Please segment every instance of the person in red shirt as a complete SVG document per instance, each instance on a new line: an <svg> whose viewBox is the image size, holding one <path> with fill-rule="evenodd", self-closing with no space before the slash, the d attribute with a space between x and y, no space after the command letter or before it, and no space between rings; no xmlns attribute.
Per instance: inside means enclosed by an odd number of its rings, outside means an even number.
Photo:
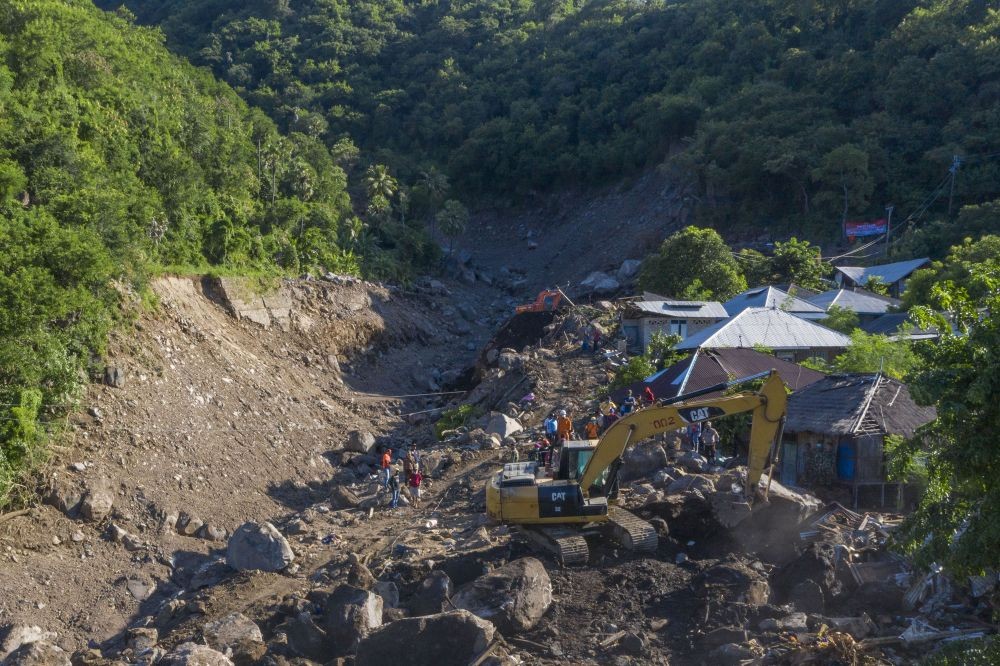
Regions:
<svg viewBox="0 0 1000 666"><path fill-rule="evenodd" d="M655 397L650 387L646 386L644 390L644 396L649 405L652 406L655 402Z"/></svg>
<svg viewBox="0 0 1000 666"><path fill-rule="evenodd" d="M409 485L414 507L419 507L421 495L420 489L422 481L422 474L418 471L414 471L409 478Z"/></svg>

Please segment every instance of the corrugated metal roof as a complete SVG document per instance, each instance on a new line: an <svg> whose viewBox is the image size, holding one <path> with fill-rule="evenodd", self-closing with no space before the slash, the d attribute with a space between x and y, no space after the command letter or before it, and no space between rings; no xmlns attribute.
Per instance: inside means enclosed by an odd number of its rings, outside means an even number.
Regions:
<svg viewBox="0 0 1000 666"><path fill-rule="evenodd" d="M869 267L839 266L834 268L861 286L871 277L878 277L886 284L891 284L907 277L913 272L922 266L930 262L929 258L922 258L912 260Z"/></svg>
<svg viewBox="0 0 1000 666"><path fill-rule="evenodd" d="M813 304L821 308L825 311L829 311L830 307L835 305L842 308L851 310L858 314L883 314L891 307L900 305L901 301L892 298L881 296L865 290L833 289L807 299Z"/></svg>
<svg viewBox="0 0 1000 666"><path fill-rule="evenodd" d="M850 343L849 338L845 335L777 308L747 308L726 321L715 324L692 335L676 346L678 350L705 348L751 347L762 346L777 350L822 348L846 348Z"/></svg>
<svg viewBox="0 0 1000 666"><path fill-rule="evenodd" d="M933 420L937 416L934 407L916 405L905 384L884 376L865 374L830 375L793 394L789 399L785 433L810 432L820 434L849 435L864 431L911 437L919 427Z"/></svg>
<svg viewBox="0 0 1000 666"><path fill-rule="evenodd" d="M636 383L612 393L612 399L619 401L625 394L627 389L632 389L636 395L641 395L647 385L657 398L671 398L683 392L691 392L737 378L750 376L772 369L777 370L786 385L794 392L823 378L823 373L750 349L739 349L710 349L700 350L641 382Z"/></svg>
<svg viewBox="0 0 1000 666"><path fill-rule="evenodd" d="M666 317L683 318L691 318L723 319L729 316L722 304L718 302L663 300L654 300L652 301L637 301L629 304L629 308L644 314Z"/></svg>
<svg viewBox="0 0 1000 666"><path fill-rule="evenodd" d="M727 301L723 305L729 315L734 315L749 307L766 307L771 308L776 307L798 315L810 315L823 316L826 312L821 308L805 300L801 299L773 286L766 286L747 290Z"/></svg>

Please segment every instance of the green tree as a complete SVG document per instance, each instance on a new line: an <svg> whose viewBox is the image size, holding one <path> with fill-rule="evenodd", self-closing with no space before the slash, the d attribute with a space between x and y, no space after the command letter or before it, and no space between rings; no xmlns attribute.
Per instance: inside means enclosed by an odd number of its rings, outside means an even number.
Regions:
<svg viewBox="0 0 1000 666"><path fill-rule="evenodd" d="M381 164L373 164L366 170L363 181L367 196L370 202L374 202L377 200L385 203L381 205L387 206L397 191L398 187L398 182L389 172L388 167Z"/></svg>
<svg viewBox="0 0 1000 666"><path fill-rule="evenodd" d="M908 281L906 291L902 294L903 307L907 309L920 305L941 306L933 296L935 286L941 281L949 281L959 284L967 283L974 268L985 263L1000 261L1000 235L986 235L977 240L966 238L961 244L951 247L945 259L934 262L927 268L916 271ZM984 295L975 290L980 287L970 284L970 296L974 299Z"/></svg>
<svg viewBox="0 0 1000 666"><path fill-rule="evenodd" d="M746 289L746 281L732 252L715 230L690 226L665 239L657 253L646 257L641 268L639 281L642 289L666 295L680 296L693 286L701 293L723 301Z"/></svg>
<svg viewBox="0 0 1000 666"><path fill-rule="evenodd" d="M770 274L769 281L773 284L793 283L804 288L814 290L822 290L824 286L824 279L831 271L830 265L822 260L819 253L819 249L805 240L800 241L793 236L788 242L776 242L773 254L768 260Z"/></svg>
<svg viewBox="0 0 1000 666"><path fill-rule="evenodd" d="M836 371L851 373L874 373L880 371L886 375L898 379L903 379L920 368L921 359L914 351L913 344L905 340L890 340L888 337L876 334L868 334L860 330L856 330L850 334L851 342L845 352L834 359L833 366Z"/></svg>
<svg viewBox="0 0 1000 666"><path fill-rule="evenodd" d="M828 152L822 159L819 166L812 173L813 179L823 188L816 198L817 203L841 201L842 224L846 222L850 210L860 211L867 207L875 185L874 180L869 170L869 155L865 150L855 144L844 144Z"/></svg>
<svg viewBox="0 0 1000 666"><path fill-rule="evenodd" d="M630 358L628 362L618 368L611 383L611 388L620 388L641 381L655 373L657 370L656 366L650 358L644 355L638 355Z"/></svg>
<svg viewBox="0 0 1000 666"><path fill-rule="evenodd" d="M973 268L966 284L944 281L934 286L932 296L946 308L958 331L954 334L945 326L943 336L933 344L919 346L922 367L911 377L911 392L918 403L936 406L937 419L922 429L916 438L898 450L896 464L905 466L909 459L924 457L928 474L928 488L917 510L905 521L900 540L905 550L924 564L937 560L957 574L981 574L995 567L1000 545L1000 527L995 508L1000 500L1000 478L995 471L1000 467L1000 448L996 444L996 433L1000 431L1000 410L995 397L1000 393L1000 318L994 315L1000 311L1000 262L990 261ZM932 309L920 306L913 313L920 327L941 324L940 318ZM981 295L971 299L971 290Z"/></svg>
<svg viewBox="0 0 1000 666"><path fill-rule="evenodd" d="M859 329L860 323L857 313L848 308L832 305L827 311L827 317L819 322L821 324L827 327L845 334L850 334Z"/></svg>
<svg viewBox="0 0 1000 666"><path fill-rule="evenodd" d="M657 370L662 369L674 363L686 354L675 349L675 348L682 340L681 336L674 334L668 334L661 331L654 331L650 337L645 356L653 362Z"/></svg>
<svg viewBox="0 0 1000 666"><path fill-rule="evenodd" d="M435 216L436 221L440 228L442 233L449 239L449 253L453 253L454 242L456 238L465 232L470 217L467 209L461 202L454 200L449 200L444 203L442 208Z"/></svg>
<svg viewBox="0 0 1000 666"><path fill-rule="evenodd" d="M873 275L868 277L864 284L862 286L870 292L884 296L888 296L889 292L889 287L880 276Z"/></svg>
<svg viewBox="0 0 1000 666"><path fill-rule="evenodd" d="M751 287L770 284L772 279L772 272L771 263L769 257L758 251L748 248L742 248L736 255L737 258L747 284Z"/></svg>

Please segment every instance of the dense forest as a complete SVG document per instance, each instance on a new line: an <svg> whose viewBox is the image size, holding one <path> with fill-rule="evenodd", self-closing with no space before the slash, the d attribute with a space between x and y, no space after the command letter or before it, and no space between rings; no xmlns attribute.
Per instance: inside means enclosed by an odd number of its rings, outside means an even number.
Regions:
<svg viewBox="0 0 1000 666"><path fill-rule="evenodd" d="M887 203L895 205L898 220L922 211L927 195L944 180L948 187L931 212L991 201L1000 196L1000 14L986 0L542 0L392 0L124 0L142 22L160 25L172 47L213 71L287 129L315 137L342 151L359 145L366 161L385 163L409 183L434 166L445 171L460 193L510 202L549 188L606 183L651 165L663 165L689 186L702 223L723 228L799 230L820 238L837 235L842 219L881 216ZM963 157L952 194L948 170L955 154ZM111 9L123 0L99 0Z"/></svg>

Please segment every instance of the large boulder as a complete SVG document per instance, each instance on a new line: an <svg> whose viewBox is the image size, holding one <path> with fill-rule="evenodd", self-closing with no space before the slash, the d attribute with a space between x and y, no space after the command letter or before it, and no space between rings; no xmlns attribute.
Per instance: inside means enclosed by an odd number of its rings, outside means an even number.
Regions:
<svg viewBox="0 0 1000 666"><path fill-rule="evenodd" d="M262 633L256 623L240 613L234 613L213 622L207 623L203 626L203 634L209 646L222 652L235 647L240 641L247 640L255 642L263 642Z"/></svg>
<svg viewBox="0 0 1000 666"><path fill-rule="evenodd" d="M355 508L360 505L361 500L352 490L342 485L338 485L333 487L330 493L330 505L334 510Z"/></svg>
<svg viewBox="0 0 1000 666"><path fill-rule="evenodd" d="M80 509L82 515L87 521L99 522L110 514L114 504L114 495L109 481L102 479L95 481L91 484L83 498Z"/></svg>
<svg viewBox="0 0 1000 666"><path fill-rule="evenodd" d="M39 640L23 644L11 654L2 662L4 666L71 666L70 655L59 647L43 640Z"/></svg>
<svg viewBox="0 0 1000 666"><path fill-rule="evenodd" d="M586 291L597 294L612 293L620 288L620 282L606 272L594 271L579 284Z"/></svg>
<svg viewBox="0 0 1000 666"><path fill-rule="evenodd" d="M706 458L699 454L692 451L687 451L677 460L677 464L682 467L687 471L693 473L700 473L708 471L709 464Z"/></svg>
<svg viewBox="0 0 1000 666"><path fill-rule="evenodd" d="M314 618L307 612L302 612L297 615L288 619L277 630L285 634L288 648L292 655L320 662L324 662L330 657L333 650L325 631L316 624Z"/></svg>
<svg viewBox="0 0 1000 666"><path fill-rule="evenodd" d="M286 539L271 523L266 522L261 524L248 522L238 528L229 539L226 557L227 564L234 569L241 570L279 571L284 569L294 561L294 554Z"/></svg>
<svg viewBox="0 0 1000 666"><path fill-rule="evenodd" d="M821 588L826 602L832 601L843 590L837 574L837 553L834 544L823 542L816 542L808 545L797 558L789 563L773 576L773 582L776 590L785 598L789 598L796 587L805 581L812 581Z"/></svg>
<svg viewBox="0 0 1000 666"><path fill-rule="evenodd" d="M41 627L21 624L8 624L0 629L0 662L23 645L41 641L56 641L57 633L45 631Z"/></svg>
<svg viewBox="0 0 1000 666"><path fill-rule="evenodd" d="M362 453L368 453L374 448L376 440L372 433L365 431L353 430L348 433L347 441L345 442L344 449L348 451Z"/></svg>
<svg viewBox="0 0 1000 666"><path fill-rule="evenodd" d="M340 654L348 653L364 638L372 631L382 625L383 598L375 593L348 585L340 585L328 598L322 622L322 626L327 635Z"/></svg>
<svg viewBox="0 0 1000 666"><path fill-rule="evenodd" d="M223 654L206 646L191 642L187 642L178 646L170 652L159 662L159 666L233 666L233 662Z"/></svg>
<svg viewBox="0 0 1000 666"><path fill-rule="evenodd" d="M636 446L626 453L619 474L622 482L648 477L653 475L667 464L668 460L666 452L663 447L657 444Z"/></svg>
<svg viewBox="0 0 1000 666"><path fill-rule="evenodd" d="M635 277L636 277L641 267L641 260L633 259L626 259L621 265L616 274L617 280L622 283L626 283Z"/></svg>
<svg viewBox="0 0 1000 666"><path fill-rule="evenodd" d="M406 664L410 666L466 666L485 650L494 637L495 629L491 623L465 610L457 610L439 614L398 620L373 632L358 645L355 663L360 665L377 664Z"/></svg>
<svg viewBox="0 0 1000 666"><path fill-rule="evenodd" d="M414 615L428 615L440 613L446 608L450 607L450 599L452 592L452 583L448 574L441 570L433 570L422 582L409 603L410 612Z"/></svg>
<svg viewBox="0 0 1000 666"><path fill-rule="evenodd" d="M490 573L462 587L451 600L455 607L468 610L479 617L490 621L504 633L516 633L533 628L551 606L553 599L551 582L542 562L532 557L526 557L509 563Z"/></svg>
<svg viewBox="0 0 1000 666"><path fill-rule="evenodd" d="M501 440L523 430L523 427L519 421L503 414L498 413L491 416L485 428L486 434L495 434L499 436Z"/></svg>
<svg viewBox="0 0 1000 666"><path fill-rule="evenodd" d="M706 476L698 474L690 474L678 478L672 482L667 487L667 494L682 493L686 491L690 491L697 490L707 495L715 491L715 486L713 480Z"/></svg>

